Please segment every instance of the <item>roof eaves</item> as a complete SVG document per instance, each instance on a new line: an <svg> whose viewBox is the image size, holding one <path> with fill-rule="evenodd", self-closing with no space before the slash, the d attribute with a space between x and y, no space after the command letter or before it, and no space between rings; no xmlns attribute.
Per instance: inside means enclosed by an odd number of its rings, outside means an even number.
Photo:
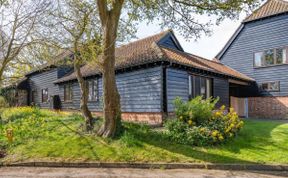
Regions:
<svg viewBox="0 0 288 178"><path fill-rule="evenodd" d="M282 0L268 0L263 4L259 7L259 8L255 10L248 16L242 21L242 23L246 23L258 20L264 19L270 17L276 16L278 15L287 13L287 10L282 11L284 10L283 9L281 10L278 9L278 13L276 10L274 13L263 15L259 17L257 17L258 10L259 11L264 8L266 7L264 6L269 6L269 2L270 4L270 6L272 5L272 7L268 7L270 8L269 9L274 7L277 6L285 5L286 6L288 5L288 1ZM256 15L256 17L253 18L254 15Z"/></svg>
<svg viewBox="0 0 288 178"><path fill-rule="evenodd" d="M244 24L256 21L258 21L273 17L278 16L285 14L288 14L288 11L283 11L285 12L281 12L270 15L264 16L260 18L253 19L249 20L246 20L242 22Z"/></svg>
<svg viewBox="0 0 288 178"><path fill-rule="evenodd" d="M208 66L207 67L211 68L209 69L203 68L203 70L205 70L216 73L224 75L229 77L236 78L238 79L252 82L255 81L255 80L239 72L232 68L221 63L217 62L204 58L200 56L185 52L177 51L174 49L169 48L165 47L164 48L172 50L178 52L176 53L181 53L189 56L190 57L199 58L201 60L205 60L213 63L216 65L221 65L226 67L244 76L242 77L241 77L233 75L216 70ZM193 67L195 68L202 69L202 68L195 66ZM207 66L203 63L202 65L203 65ZM171 62L174 63L176 62ZM200 62L202 61L198 61ZM182 65L184 65L183 63Z"/></svg>

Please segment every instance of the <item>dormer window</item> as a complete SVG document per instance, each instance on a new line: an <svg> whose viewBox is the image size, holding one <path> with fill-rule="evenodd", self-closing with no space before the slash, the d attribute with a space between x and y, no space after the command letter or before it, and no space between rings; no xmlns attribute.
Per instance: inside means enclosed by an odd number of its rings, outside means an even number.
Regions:
<svg viewBox="0 0 288 178"><path fill-rule="evenodd" d="M274 48L276 49L271 49L260 52L254 53L254 67L263 67L277 65L283 64L287 63L287 48Z"/></svg>

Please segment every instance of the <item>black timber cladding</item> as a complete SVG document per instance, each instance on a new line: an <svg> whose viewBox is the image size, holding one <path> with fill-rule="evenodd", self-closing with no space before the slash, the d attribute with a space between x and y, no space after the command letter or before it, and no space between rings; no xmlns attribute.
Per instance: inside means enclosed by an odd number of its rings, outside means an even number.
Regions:
<svg viewBox="0 0 288 178"><path fill-rule="evenodd" d="M274 81L280 81L280 92L260 92L259 94L263 96L288 96L288 66L287 64L275 66L258 68L254 68L253 63L254 57L254 53L263 51L269 49L285 47L288 47L288 40L287 36L288 32L288 14L280 14L282 15L275 16L260 20L245 23L243 28L232 43L229 46L225 52L220 59L222 63L233 68L238 71L256 80L257 84Z"/></svg>

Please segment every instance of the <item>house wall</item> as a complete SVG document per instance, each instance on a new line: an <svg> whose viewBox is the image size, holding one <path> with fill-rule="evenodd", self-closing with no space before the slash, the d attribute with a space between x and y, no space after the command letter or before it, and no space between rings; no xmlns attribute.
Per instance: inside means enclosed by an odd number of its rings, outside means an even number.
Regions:
<svg viewBox="0 0 288 178"><path fill-rule="evenodd" d="M50 70L44 71L35 75L30 76L28 83L29 81L30 90L29 99L30 103L32 99L32 91L35 91L35 102L34 104L41 107L42 108L50 108L50 102L42 103L42 89L48 88L48 94L49 96L56 95L59 93L58 86L54 85L54 83L52 83L58 79L57 76L58 71L57 68L55 68Z"/></svg>
<svg viewBox="0 0 288 178"><path fill-rule="evenodd" d="M213 80L213 96L215 97L219 97L220 100L218 102L216 106L217 107L221 107L222 105L226 105L224 106L228 107L230 106L229 97L229 83L227 79L215 78Z"/></svg>
<svg viewBox="0 0 288 178"><path fill-rule="evenodd" d="M272 17L267 19L246 23L244 27L240 33L234 41L221 58L221 62L244 74L248 75L250 77L255 79L258 84L260 83L272 81L280 81L280 92L261 92L260 95L265 96L288 96L288 65L282 65L269 67L257 68L253 68L253 63L254 53L273 48L282 47L288 46L288 40L287 36L288 32L288 15L286 14L274 17Z"/></svg>
<svg viewBox="0 0 288 178"><path fill-rule="evenodd" d="M189 97L189 84L188 80L189 76L189 71L182 70L171 68L167 68L166 73L167 98L167 108L168 112L172 112L174 111L174 107L173 102L177 96L182 98L184 101L188 101ZM229 84L228 79L216 78L218 77L210 76L206 76L213 79L213 96L215 97L219 97L220 99L218 102L216 107L220 107L222 105L229 106Z"/></svg>
<svg viewBox="0 0 288 178"><path fill-rule="evenodd" d="M173 102L174 101L176 97L181 97L184 101L188 101L189 97L189 90L188 73L187 71L170 68L167 68L166 73L167 73L166 76L167 96L167 110L168 112L172 112L174 111L174 107Z"/></svg>
<svg viewBox="0 0 288 178"><path fill-rule="evenodd" d="M118 89L121 99L121 104L122 112L126 112L128 113L132 112L143 113L158 113L162 112L162 105L161 107L162 99L162 67L157 67L139 70L131 72L124 73L116 75L116 80ZM73 82L73 102L64 102L64 85L62 84L59 85L59 93L62 103L62 109L79 109L80 101L80 88L77 82ZM102 99L99 101L89 102L88 106L91 111L97 112L102 110ZM99 97L102 98L103 91L102 86L102 78L99 78Z"/></svg>

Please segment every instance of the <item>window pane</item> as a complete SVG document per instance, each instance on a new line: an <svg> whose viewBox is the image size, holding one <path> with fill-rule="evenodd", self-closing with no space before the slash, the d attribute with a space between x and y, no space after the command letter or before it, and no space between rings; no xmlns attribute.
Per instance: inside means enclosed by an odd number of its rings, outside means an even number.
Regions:
<svg viewBox="0 0 288 178"><path fill-rule="evenodd" d="M188 88L189 92L189 98L193 98L193 76L190 75L189 78L189 90Z"/></svg>
<svg viewBox="0 0 288 178"><path fill-rule="evenodd" d="M283 62L283 49L276 49L276 64L282 64Z"/></svg>
<svg viewBox="0 0 288 178"><path fill-rule="evenodd" d="M269 86L269 90L272 91L278 91L279 89L279 82L273 82L269 83L270 85Z"/></svg>
<svg viewBox="0 0 288 178"><path fill-rule="evenodd" d="M280 49L276 49L276 64L281 64L285 63L286 55L286 50L284 49L278 48Z"/></svg>
<svg viewBox="0 0 288 178"><path fill-rule="evenodd" d="M66 85L64 85L64 101L67 101L68 99L68 86Z"/></svg>
<svg viewBox="0 0 288 178"><path fill-rule="evenodd" d="M211 79L207 79L206 82L206 98L208 98L212 96L212 80Z"/></svg>
<svg viewBox="0 0 288 178"><path fill-rule="evenodd" d="M205 97L206 99L206 78L201 77L201 87L200 92L204 99Z"/></svg>
<svg viewBox="0 0 288 178"><path fill-rule="evenodd" d="M265 61L266 65L273 65L274 63L274 50L272 49L270 50L266 50L265 53Z"/></svg>
<svg viewBox="0 0 288 178"><path fill-rule="evenodd" d="M91 81L87 82L88 87L87 85L88 93L88 100L90 100L90 102L93 98L93 81Z"/></svg>
<svg viewBox="0 0 288 178"><path fill-rule="evenodd" d="M64 101L68 101L72 100L72 85L71 84L67 84L65 85L64 86Z"/></svg>
<svg viewBox="0 0 288 178"><path fill-rule="evenodd" d="M271 82L263 83L261 86L262 90L267 91L279 91L280 89L280 82L276 81L278 82Z"/></svg>
<svg viewBox="0 0 288 178"><path fill-rule="evenodd" d="M254 64L257 68L258 67L264 66L263 56L263 52L258 52L260 53L255 53L254 56Z"/></svg>
<svg viewBox="0 0 288 178"><path fill-rule="evenodd" d="M48 100L48 89L42 89L42 102L47 102Z"/></svg>
<svg viewBox="0 0 288 178"><path fill-rule="evenodd" d="M200 82L200 77L196 76L194 76L195 88L194 92L195 91L194 97L197 96L201 95L200 90L200 85L201 87Z"/></svg>
<svg viewBox="0 0 288 178"><path fill-rule="evenodd" d="M268 90L268 83L263 83L262 86L263 91L264 90Z"/></svg>

